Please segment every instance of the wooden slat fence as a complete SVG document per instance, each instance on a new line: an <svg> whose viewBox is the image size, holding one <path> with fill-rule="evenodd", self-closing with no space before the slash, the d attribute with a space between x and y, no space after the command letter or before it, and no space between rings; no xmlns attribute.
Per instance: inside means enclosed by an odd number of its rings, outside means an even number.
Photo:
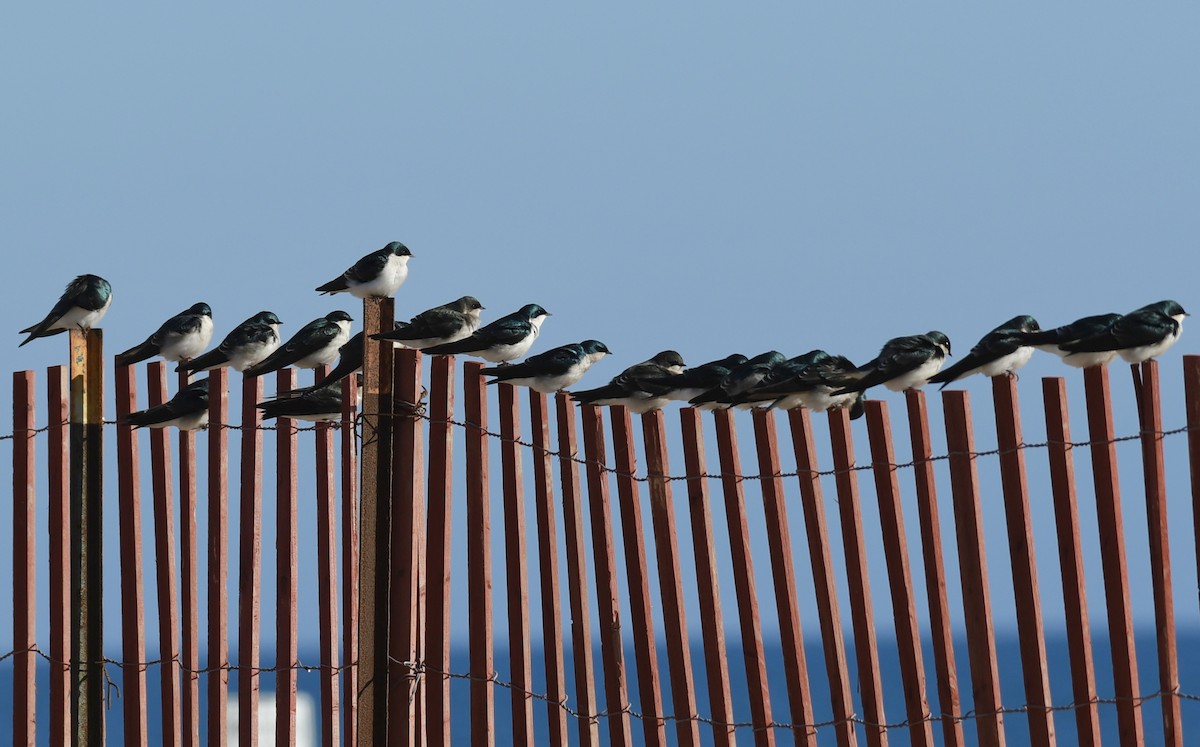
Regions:
<svg viewBox="0 0 1200 747"><path fill-rule="evenodd" d="M164 363L114 370L116 420L99 425L99 341L71 335L78 364L49 368L39 397L38 373L14 373L11 447L13 556L10 736L15 744L96 744L115 720L126 744L222 744L234 713L239 744L256 745L267 693L273 692L275 742L298 740L301 691L318 701L315 736L321 745L647 744L1056 745L1069 733L1078 744L1186 744L1200 729L1200 680L1183 636L1194 636L1200 614L1196 593L1174 594L1170 539L1190 578L1200 563L1200 355L1183 357L1181 403L1162 393L1175 364L1145 363L1133 369L1137 423L1113 414L1119 387L1104 368L1040 381L995 378L989 401L972 406L971 388L868 401L865 420L852 424L846 412L628 412L486 383L479 364L369 344L361 418L354 378L344 381L340 424L262 423L255 402L308 376L284 370L273 383L216 370L210 374L210 428L202 445L192 433L149 432L149 460L140 433L119 423L128 412L167 401L171 383ZM101 549L121 572L111 605L122 624L100 653L95 591ZM84 560L74 515L99 507L116 514L117 537L90 525ZM115 439L115 500L101 503L103 440ZM1124 472L1141 470L1144 502L1122 500L1118 453ZM1087 441L1072 442L1070 393L1086 404ZM1046 441L1026 442L1019 393L1037 430L1044 420ZM368 304L368 325L390 324L391 304ZM48 526L37 526L40 500L48 500ZM1079 459L1092 474L1090 487L1075 475ZM1118 445L1138 441L1141 464ZM39 583L48 587L49 609L39 609ZM1103 608L1106 626L1094 628L1090 613ZM119 691L120 708L96 708ZM1188 478L1192 501L1175 495Z"/></svg>

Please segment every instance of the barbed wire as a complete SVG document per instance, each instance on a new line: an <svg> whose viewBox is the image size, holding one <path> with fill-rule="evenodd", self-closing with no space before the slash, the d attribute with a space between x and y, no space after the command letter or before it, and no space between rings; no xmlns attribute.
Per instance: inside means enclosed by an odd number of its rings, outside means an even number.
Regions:
<svg viewBox="0 0 1200 747"><path fill-rule="evenodd" d="M814 734L821 730L852 724L871 729L891 730L906 729L918 724L945 722L961 723L1006 715L1066 712L1094 706L1115 706L1130 702L1135 706L1166 697L1200 703L1200 694L1185 693L1178 687L1130 697L1113 696L1049 705L1004 706L994 710L971 709L959 714L926 712L921 718L887 722L872 721L855 713L812 723L771 721L763 724L752 721L726 721L696 713L684 715L672 714L649 716L635 709L631 703L590 713L573 708L566 697L559 699L503 679L494 671L485 676L467 672L444 671L422 660L402 660L388 655L388 662L407 670L403 678L409 681L410 703L423 680L438 679L485 683L520 694L558 709L568 717L591 724L625 715L639 721L652 721L660 724L675 723L696 723L728 730L802 730ZM106 657L95 660L106 683L106 708L112 708L112 692L120 699L122 691L107 669L112 666L144 672L155 666L174 664L184 676L210 675L220 672L234 673L249 670L252 676L289 671L312 673L327 672L337 676L358 666L357 661L339 665L308 665L298 660L289 665L248 666L226 663L198 668L186 667L177 653L174 657L128 662ZM0 655L0 663L22 654L33 654L52 666L68 667L72 662L55 660L35 644L27 648L11 650Z"/></svg>

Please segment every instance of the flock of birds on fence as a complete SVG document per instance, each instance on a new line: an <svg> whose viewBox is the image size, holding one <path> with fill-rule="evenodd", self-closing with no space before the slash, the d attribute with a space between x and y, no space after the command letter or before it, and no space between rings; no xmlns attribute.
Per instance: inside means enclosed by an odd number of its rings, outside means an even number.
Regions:
<svg viewBox="0 0 1200 747"><path fill-rule="evenodd" d="M571 393L582 403L621 405L641 414L677 401L708 409L735 407L808 408L815 411L846 407L854 418L862 414L865 390L879 385L898 392L932 383L945 385L974 373L1009 377L1030 360L1035 348L1050 352L1076 368L1105 365L1119 356L1134 365L1162 354L1178 340L1186 312L1176 301L1163 300L1124 314L1097 314L1045 331L1031 315L1016 316L987 333L963 359L944 369L951 342L940 330L888 340L876 358L858 367L845 357L815 350L790 358L774 350L749 358L738 353L688 369L679 353L669 349L626 369L604 386ZM284 343L279 336L280 318L263 310L234 328L215 348L206 352L214 334L211 307L200 302L169 319L139 344L115 356L121 367L156 357L178 362L177 371L194 374L226 366L255 377L290 366L315 369L338 361L335 367L311 386L285 392L257 405L265 419L281 417L319 422L342 418L342 379L362 368L363 332L351 336L352 317L341 309L311 321ZM610 352L604 343L591 339L564 345L513 364L531 349L549 312L533 303L481 327L482 304L470 295L425 311L374 338L435 355L466 354L499 364L481 370L493 380L551 393L576 385L591 366ZM29 336L19 345L76 328L90 329L101 321L112 301L111 283L94 274L75 277L45 319L21 331ZM392 296L406 280L411 252L401 242L392 242L361 259L335 279L316 288L322 295L346 292L359 298ZM127 422L138 427L203 428L208 422L208 378L190 383L164 404L131 414Z"/></svg>

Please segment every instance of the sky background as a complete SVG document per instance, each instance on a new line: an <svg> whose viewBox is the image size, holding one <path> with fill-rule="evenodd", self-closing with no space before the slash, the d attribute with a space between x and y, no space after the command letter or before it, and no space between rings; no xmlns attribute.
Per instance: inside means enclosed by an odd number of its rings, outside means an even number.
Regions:
<svg viewBox="0 0 1200 747"><path fill-rule="evenodd" d="M167 317L201 299L213 307L218 337L261 308L280 314L286 334L338 307L362 318L355 298L321 298L311 290L386 241L403 240L415 255L395 305L401 318L468 293L482 299L486 321L533 301L553 312L534 351L587 338L602 339L613 352L583 382L594 386L663 348L677 348L689 363L776 348L792 356L818 346L865 361L890 337L941 329L961 356L987 330L1018 313L1034 314L1046 327L1171 297L1198 308L1200 69L1196 42L1200 8L1180 4L1121 10L1077 3L1006 6L840 7L771 2L744 6L439 4L435 6L141 8L10 6L0 13L0 213L9 290L0 297L0 314L13 332L5 369L38 369L67 361L63 337L16 349L16 330L41 318L73 275L90 271L111 280L116 299L104 323L108 356L139 342ZM1179 626L1196 628L1196 582L1183 436L1167 442ZM1137 619L1151 625L1138 461L1136 445L1121 451ZM1029 456L1046 609L1061 608L1043 454ZM985 504L998 626L1013 626L998 489ZM1041 355L1021 373L1027 441L1041 440L1040 376L1065 374L1078 391L1079 373ZM1165 427L1183 425L1180 355L1196 349L1186 336L1164 359ZM1128 373L1114 365L1118 435L1137 432ZM965 382L975 398L980 448L994 444L986 380ZM1099 584L1093 509L1083 508L1092 580ZM888 599L882 559L872 558L877 607ZM1077 454L1083 503L1090 497L1086 459ZM1093 589L1093 625L1103 627L1102 593ZM1079 398L1074 399L1076 439L1086 434ZM110 607L111 646L117 646L115 593ZM898 417L902 397L881 393ZM0 640L9 640L11 621L0 618ZM935 402L933 430L941 440L940 406ZM0 579L12 568L0 555Z"/></svg>

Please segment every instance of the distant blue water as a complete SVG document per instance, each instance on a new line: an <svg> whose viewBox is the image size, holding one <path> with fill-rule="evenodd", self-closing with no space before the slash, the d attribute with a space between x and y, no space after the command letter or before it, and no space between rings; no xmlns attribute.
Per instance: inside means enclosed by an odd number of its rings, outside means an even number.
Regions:
<svg viewBox="0 0 1200 747"><path fill-rule="evenodd" d="M999 639L998 647L1003 703L1009 707L1025 703L1016 636ZM904 705L895 644L885 639L879 642L887 719L893 722L904 720ZM1051 634L1047 641L1053 703L1066 704L1072 701L1069 662L1065 637ZM820 722L832 717L819 639L805 642L815 718ZM1192 633L1180 636L1179 649L1183 693L1200 693L1200 634ZM790 721L783 677L782 656L777 645L768 644L773 716L777 721ZM739 640L729 640L730 673L737 720L750 720ZM466 744L469 733L469 682L455 679L451 686L452 706L457 714L453 726L454 744ZM1158 689L1153 633L1138 636L1140 691L1147 694ZM8 741L12 726L12 662L0 666L0 742ZM1100 697L1112 696L1108 640L1097 637L1093 648ZM497 744L506 744L511 728L511 696L508 690L496 689ZM1160 702L1151 700L1142 709L1147 745L1162 744ZM956 642L960 693L964 709L972 708L965 640ZM1181 704L1188 743L1200 741L1200 703L1185 700ZM1027 720L1018 713L1003 716L1009 745L1028 744ZM1054 715L1056 731L1061 744L1076 744L1074 713L1067 710ZM693 649L693 667L701 713L708 713L702 654L698 642ZM149 680L149 717L152 737L162 729L157 697L157 669L151 669ZM113 702L107 722L108 744L120 744L122 729L119 700ZM46 724L48 702L48 670L42 667L38 676L39 724ZM299 672L299 687L319 704L319 679L315 673ZM1103 735L1111 739L1116 733L1116 715L1114 706L1100 706ZM937 712L936 685L928 645L924 646L927 684L932 709ZM534 714L540 744L547 744L546 705L535 701ZM544 665L538 651L534 653L535 690L544 692ZM468 653L465 647L453 652L453 670L466 671ZM909 745L907 731L898 728L888 733L892 745ZM502 679L507 669L507 652L496 652L495 662ZM858 697L853 652L848 652L854 698ZM820 744L834 744L833 730L824 728L818 736ZM626 651L626 666L632 679L636 668L632 649ZM976 744L973 721L964 725L968 744ZM660 669L666 679L665 647L659 643ZM641 723L633 721L634 742L642 743ZM630 682L633 707L640 710L635 681ZM38 745L48 744L46 729L39 730ZM710 732L701 726L702 742L711 744ZM316 660L315 652L301 652L302 661ZM571 693L571 662L568 657L565 668ZM670 714L670 694L662 693L666 711ZM791 743L788 733L780 731L780 744ZM273 677L263 681L263 690L273 689ZM668 739L675 743L674 726L668 725ZM575 722L571 722L571 744L576 743ZM941 742L940 726L935 723L934 737ZM596 686L603 707L603 686ZM749 731L738 742L750 743ZM606 723L601 722L601 735L606 738ZM119 671L112 674L120 685Z"/></svg>

